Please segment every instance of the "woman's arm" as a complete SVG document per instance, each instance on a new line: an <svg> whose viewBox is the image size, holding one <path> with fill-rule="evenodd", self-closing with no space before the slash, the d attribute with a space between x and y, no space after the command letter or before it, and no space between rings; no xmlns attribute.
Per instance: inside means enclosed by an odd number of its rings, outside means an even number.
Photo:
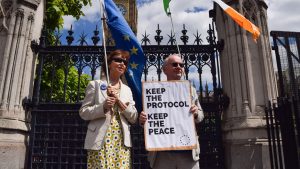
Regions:
<svg viewBox="0 0 300 169"><path fill-rule="evenodd" d="M104 104L104 100L98 104L95 103L96 89L95 90L96 83L95 81L91 81L88 85L86 89L85 97L79 112L80 117L85 120L94 120L94 119L106 117L105 115L106 111L105 111L103 106Z"/></svg>
<svg viewBox="0 0 300 169"><path fill-rule="evenodd" d="M124 116L130 123L134 124L137 120L138 115L137 111L135 107L135 103L132 96L132 92L131 92L130 88L126 88L123 90L127 90L126 93L127 93L129 98L129 102L123 103L124 102L120 103L123 104L120 106L124 106L125 109L122 111L121 111ZM120 102L122 101L120 100L119 100Z"/></svg>

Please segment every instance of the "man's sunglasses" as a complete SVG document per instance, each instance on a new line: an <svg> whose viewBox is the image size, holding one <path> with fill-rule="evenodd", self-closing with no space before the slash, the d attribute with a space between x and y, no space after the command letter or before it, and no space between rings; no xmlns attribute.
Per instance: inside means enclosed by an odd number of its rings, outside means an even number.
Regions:
<svg viewBox="0 0 300 169"><path fill-rule="evenodd" d="M122 63L123 61L124 65L126 65L128 64L128 62L126 59L120 58L114 58L111 60L118 63Z"/></svg>
<svg viewBox="0 0 300 169"><path fill-rule="evenodd" d="M179 63L176 62L172 63L173 68L174 67L178 67L178 64L182 69L184 67L184 63Z"/></svg>

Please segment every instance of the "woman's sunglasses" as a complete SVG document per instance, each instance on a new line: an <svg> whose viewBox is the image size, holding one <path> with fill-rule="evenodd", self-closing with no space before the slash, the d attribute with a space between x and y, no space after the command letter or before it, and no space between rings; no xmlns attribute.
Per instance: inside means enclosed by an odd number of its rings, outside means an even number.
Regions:
<svg viewBox="0 0 300 169"><path fill-rule="evenodd" d="M174 67L178 67L178 64L182 69L184 67L184 63L179 63L176 62L172 63L173 68Z"/></svg>
<svg viewBox="0 0 300 169"><path fill-rule="evenodd" d="M120 58L114 58L111 60L118 63L122 63L123 61L124 65L126 65L128 64L128 62L126 59Z"/></svg>

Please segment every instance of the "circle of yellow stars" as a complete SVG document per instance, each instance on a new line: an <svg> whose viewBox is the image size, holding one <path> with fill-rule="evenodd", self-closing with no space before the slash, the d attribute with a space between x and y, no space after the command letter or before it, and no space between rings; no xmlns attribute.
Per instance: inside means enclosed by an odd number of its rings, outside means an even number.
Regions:
<svg viewBox="0 0 300 169"><path fill-rule="evenodd" d="M131 55L137 55L138 53L138 47L137 49L134 45L130 50ZM129 63L131 68L133 69L137 69L139 64L138 64L134 62L131 62ZM123 35L124 40L126 41L130 41L130 36L128 35Z"/></svg>

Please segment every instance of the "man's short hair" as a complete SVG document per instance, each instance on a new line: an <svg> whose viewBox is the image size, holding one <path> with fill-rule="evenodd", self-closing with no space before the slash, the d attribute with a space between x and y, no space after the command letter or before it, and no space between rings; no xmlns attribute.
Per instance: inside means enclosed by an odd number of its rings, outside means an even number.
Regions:
<svg viewBox="0 0 300 169"><path fill-rule="evenodd" d="M182 57L178 54L170 54L169 56L165 58L163 63L162 68L164 68L167 64L168 63L171 56L177 56L181 58Z"/></svg>

